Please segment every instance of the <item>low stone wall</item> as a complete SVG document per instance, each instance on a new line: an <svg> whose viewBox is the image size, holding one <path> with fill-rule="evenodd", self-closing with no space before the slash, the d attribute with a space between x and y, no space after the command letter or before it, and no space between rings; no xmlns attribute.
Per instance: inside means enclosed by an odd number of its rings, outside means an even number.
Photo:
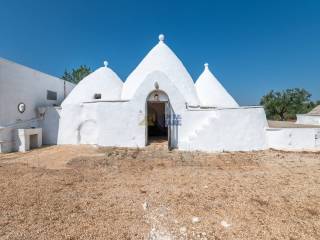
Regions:
<svg viewBox="0 0 320 240"><path fill-rule="evenodd" d="M301 124L320 125L320 115L311 115L303 114L299 114L297 115L297 119L296 123Z"/></svg>
<svg viewBox="0 0 320 240"><path fill-rule="evenodd" d="M308 150L306 151L312 150L310 151L320 150L320 128L270 128L266 130L266 135L269 148L281 150L288 150L299 151Z"/></svg>

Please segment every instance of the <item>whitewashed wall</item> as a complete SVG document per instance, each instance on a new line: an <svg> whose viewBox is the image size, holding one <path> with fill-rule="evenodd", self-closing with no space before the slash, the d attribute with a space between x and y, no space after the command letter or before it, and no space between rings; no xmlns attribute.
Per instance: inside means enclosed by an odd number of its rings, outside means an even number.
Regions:
<svg viewBox="0 0 320 240"><path fill-rule="evenodd" d="M320 115L313 115L301 114L297 114L297 119L296 123L300 124L315 125L320 125Z"/></svg>
<svg viewBox="0 0 320 240"><path fill-rule="evenodd" d="M56 144L57 142L53 136L59 131L54 128L58 128L59 119L54 114L55 111L49 111L45 119L46 121L42 123L37 113L37 107L59 105L67 94L72 90L75 85L57 78L16 63L0 58L0 128L2 127L0 134L0 152L7 152L17 150L17 141L16 143L17 129L20 128L43 127L43 136L45 144ZM57 101L47 100L47 90L57 92ZM26 106L25 112L20 113L17 108L19 103L24 103Z"/></svg>
<svg viewBox="0 0 320 240"><path fill-rule="evenodd" d="M293 150L297 151L306 150L320 150L320 128L271 128L266 130L266 134L269 148L281 150Z"/></svg>
<svg viewBox="0 0 320 240"><path fill-rule="evenodd" d="M183 136L179 145L179 149L190 150L199 150L211 152L232 151L249 151L267 149L267 144L265 134L265 129L267 125L264 109L260 107L242 107L240 108L230 108L202 111L189 111L187 120L188 122L187 129L193 129Z"/></svg>
<svg viewBox="0 0 320 240"><path fill-rule="evenodd" d="M42 134L43 138L42 140L43 144L48 145L52 145L57 144L58 138L59 129L60 115L61 107L46 107L45 113L41 121L40 122L40 126L42 129Z"/></svg>
<svg viewBox="0 0 320 240"><path fill-rule="evenodd" d="M107 146L140 147L144 146L144 135L139 134L139 114L135 114L131 111L132 109L129 102L108 102L100 101L102 102L88 103L77 105L65 105L62 109L59 129L58 144L97 144L103 146Z"/></svg>
<svg viewBox="0 0 320 240"><path fill-rule="evenodd" d="M155 90L155 82L159 83L159 89L167 93L170 99L171 104L176 113L182 113L185 109L185 101L182 95L173 83L169 80L165 74L155 71L148 75L135 93L134 97L129 101L107 102L109 101L95 101L91 103L77 104L63 104L60 122L58 144L65 144L94 143L104 146L142 147L146 145L146 100L149 94ZM97 131L97 133L92 133L92 131Z"/></svg>
<svg viewBox="0 0 320 240"><path fill-rule="evenodd" d="M173 112L181 117L181 125L173 127L174 133L172 140L174 147L183 150L198 150L211 152L230 151L245 151L260 150L269 148L293 150L317 149L319 140L315 139L318 133L315 129L278 129L274 130L268 129L265 113L262 107L219 108L213 109L196 109L188 108L185 99L175 84L163 72L155 71L147 76L137 89L132 99L125 101L106 101L100 100L79 104L63 104L59 127L58 144L97 144L103 146L136 147L144 147L146 143L146 100L151 92L155 91L155 86L159 85L159 90L164 92L168 95Z"/></svg>
<svg viewBox="0 0 320 240"><path fill-rule="evenodd" d="M173 132L172 145L180 149L191 150L218 151L258 150L267 148L265 135L266 121L264 110L261 107L225 109L220 109L201 111L188 110L186 106L186 102L183 96L174 83L163 72L155 71L148 75L139 87L130 101L94 101L90 103L76 104L63 104L59 129L59 133L58 144L96 144L104 146L143 147L146 145L146 100L150 93L155 90L155 85L158 85L160 90L166 93L169 97L170 103L174 114L181 116L181 126L175 126L172 128ZM197 135L195 139L191 139L195 131L202 127L205 121L209 121L209 125Z"/></svg>
<svg viewBox="0 0 320 240"><path fill-rule="evenodd" d="M0 58L0 126L6 126L18 123L19 122L36 118L37 116L36 108L40 106L46 106L59 105L64 98L64 81L60 79L21 65L9 61L4 59ZM49 90L57 92L58 101L47 100L47 90ZM24 113L18 112L17 105L22 102L26 104L26 109ZM75 85L66 81L66 95L70 92Z"/></svg>

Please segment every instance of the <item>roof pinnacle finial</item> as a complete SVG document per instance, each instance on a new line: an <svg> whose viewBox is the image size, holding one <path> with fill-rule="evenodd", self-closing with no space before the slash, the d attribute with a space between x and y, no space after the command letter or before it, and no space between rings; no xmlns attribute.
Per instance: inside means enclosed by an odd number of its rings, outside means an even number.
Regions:
<svg viewBox="0 0 320 240"><path fill-rule="evenodd" d="M207 63L204 64L205 69L208 69L209 68L209 64Z"/></svg>
<svg viewBox="0 0 320 240"><path fill-rule="evenodd" d="M108 65L108 61L105 60L103 63L106 68Z"/></svg>
<svg viewBox="0 0 320 240"><path fill-rule="evenodd" d="M159 37L159 41L162 42L163 42L165 38L164 34L160 34Z"/></svg>

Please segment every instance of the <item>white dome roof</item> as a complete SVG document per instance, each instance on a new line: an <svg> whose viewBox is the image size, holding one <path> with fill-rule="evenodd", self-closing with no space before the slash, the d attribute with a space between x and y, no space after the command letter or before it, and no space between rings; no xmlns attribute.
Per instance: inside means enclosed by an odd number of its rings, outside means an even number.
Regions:
<svg viewBox="0 0 320 240"><path fill-rule="evenodd" d="M107 63L105 61L105 67L101 67L89 75L79 82L64 101L61 105L72 104L76 104L95 100L94 97L95 94L101 94L101 100L121 100L121 94L123 83L116 73L111 69L107 67Z"/></svg>
<svg viewBox="0 0 320 240"><path fill-rule="evenodd" d="M238 103L237 103L221 84L211 72L208 67L208 64L205 64L205 68L203 72L199 77L195 84L195 87L202 106L228 107L239 107Z"/></svg>
<svg viewBox="0 0 320 240"><path fill-rule="evenodd" d="M128 77L123 87L122 95L122 99L131 99L142 82L143 82L147 75L155 71L159 71L164 73L175 85L179 89L181 93L184 97L186 101L191 105L199 105L199 100L197 96L196 91L194 87L194 83L191 77L182 63L170 48L163 42L165 36L161 35L159 37L159 42L147 55L136 68Z"/></svg>

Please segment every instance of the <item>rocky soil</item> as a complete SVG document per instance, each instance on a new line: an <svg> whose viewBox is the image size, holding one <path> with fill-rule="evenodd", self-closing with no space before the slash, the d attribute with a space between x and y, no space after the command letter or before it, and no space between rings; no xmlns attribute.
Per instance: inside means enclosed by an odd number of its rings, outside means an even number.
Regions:
<svg viewBox="0 0 320 240"><path fill-rule="evenodd" d="M167 150L161 145L156 144L143 149L109 148L101 148L89 146L50 146L24 153L0 154L0 239L155 239L289 239L320 239L320 153L292 153L276 151L269 151L208 154L197 152L191 153Z"/></svg>

